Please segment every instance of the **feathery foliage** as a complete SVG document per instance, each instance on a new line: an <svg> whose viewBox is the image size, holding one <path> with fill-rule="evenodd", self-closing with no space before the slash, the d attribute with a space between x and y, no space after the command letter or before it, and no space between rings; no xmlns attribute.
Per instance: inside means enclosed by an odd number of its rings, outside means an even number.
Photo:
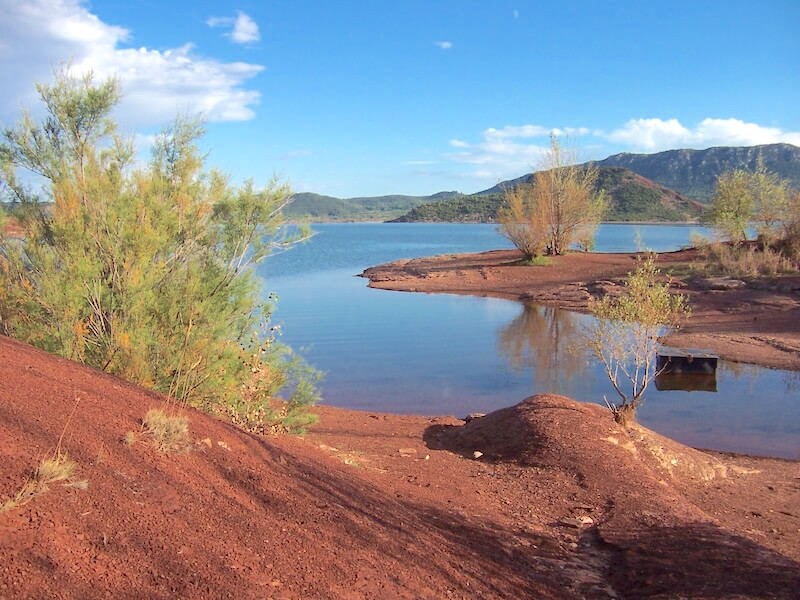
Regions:
<svg viewBox="0 0 800 600"><path fill-rule="evenodd" d="M669 293L669 284L658 280L660 272L655 265L655 256L649 256L628 276L623 291L617 296L607 295L591 305L591 311L596 318L587 335L588 347L603 364L607 375L620 399L618 403L609 405L617 421L624 425L634 420L636 411L643 399L643 395L657 373L655 364L656 354L660 344L659 339L678 326L681 321L689 315L686 296Z"/></svg>
<svg viewBox="0 0 800 600"><path fill-rule="evenodd" d="M562 148L557 137L551 134L550 149L530 183L524 183L509 189L505 192L506 206L498 214L500 233L509 239L529 259L542 254L551 255L560 255L566 252L572 243L576 243L586 250L592 247L595 230L607 208L608 203L604 191L594 192L599 169L592 164L578 166L574 151Z"/></svg>
<svg viewBox="0 0 800 600"><path fill-rule="evenodd" d="M709 260L725 274L756 276L763 274L772 275L782 272L796 270L800 265L800 192L790 189L789 181L766 169L763 159L759 156L754 171L735 170L724 173L718 178L715 193L708 216L708 223L732 243L731 247L717 243L708 245ZM758 236L755 246L741 243L747 240L749 227L754 228Z"/></svg>
<svg viewBox="0 0 800 600"><path fill-rule="evenodd" d="M725 172L718 177L715 192L708 215L708 221L732 242L737 243L747 240L747 229L753 224L759 237L766 243L772 243L781 236L783 226L790 217L791 206L789 185L788 181L767 170L761 157L758 158L755 170L747 171L741 169Z"/></svg>
<svg viewBox="0 0 800 600"><path fill-rule="evenodd" d="M298 359L271 337L262 336L271 311L262 301L258 282L249 266L265 258L274 248L283 248L302 239L306 232L288 237L283 233L281 211L290 198L290 188L275 181L259 190L249 181L237 189L218 171L207 170L197 143L204 130L198 122L182 118L157 138L149 164L136 166L134 145L117 134L109 114L121 95L114 78L96 84L91 75L75 78L65 69L56 74L56 83L37 87L48 114L39 124L27 112L15 128L6 129L0 152L2 192L19 207L15 212L24 232L24 241L0 238L0 331L49 351L102 369L166 394L183 403L222 413L241 400L243 388L253 384L252 356L257 355L275 377L267 388L274 403L280 387ZM307 367L288 400L308 406L316 401L316 372ZM33 188L17 177L22 170L34 173L44 185Z"/></svg>

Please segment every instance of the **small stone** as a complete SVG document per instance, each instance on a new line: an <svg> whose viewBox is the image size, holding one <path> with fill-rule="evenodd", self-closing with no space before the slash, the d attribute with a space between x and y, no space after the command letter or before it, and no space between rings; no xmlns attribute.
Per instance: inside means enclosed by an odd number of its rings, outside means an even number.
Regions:
<svg viewBox="0 0 800 600"><path fill-rule="evenodd" d="M747 284L744 281L727 277L709 277L698 279L696 283L700 289L715 290L729 290L745 288Z"/></svg>
<svg viewBox="0 0 800 600"><path fill-rule="evenodd" d="M580 515L576 517L568 517L561 519L560 523L569 526L578 528L582 528L586 526L592 525L594 522L592 518L588 516L584 515Z"/></svg>
<svg viewBox="0 0 800 600"><path fill-rule="evenodd" d="M221 440L220 439L217 443L218 445L228 451L230 451L230 448L227 444L227 443Z"/></svg>
<svg viewBox="0 0 800 600"><path fill-rule="evenodd" d="M209 438L203 438L205 439L201 440L201 443L205 444L207 447L211 448L212 446L212 440Z"/></svg>
<svg viewBox="0 0 800 600"><path fill-rule="evenodd" d="M430 460L430 455L428 454L426 454L424 458L424 460Z"/></svg>
<svg viewBox="0 0 800 600"><path fill-rule="evenodd" d="M480 459L483 455L483 453L477 450L473 452L473 458L476 459Z"/></svg>
<svg viewBox="0 0 800 600"><path fill-rule="evenodd" d="M468 423L473 420L484 417L486 413L474 412L469 414L463 419L466 423Z"/></svg>

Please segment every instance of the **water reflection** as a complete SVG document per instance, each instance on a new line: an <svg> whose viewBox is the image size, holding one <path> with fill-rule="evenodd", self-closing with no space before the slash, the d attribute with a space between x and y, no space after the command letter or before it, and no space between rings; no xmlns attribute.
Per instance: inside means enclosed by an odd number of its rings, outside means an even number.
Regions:
<svg viewBox="0 0 800 600"><path fill-rule="evenodd" d="M663 372L656 375L655 380L656 389L660 391L694 391L717 392L717 385L716 374L696 373L665 373Z"/></svg>
<svg viewBox="0 0 800 600"><path fill-rule="evenodd" d="M795 371L793 372L787 372L785 379L785 386L786 394L796 395L796 394L800 393L800 371Z"/></svg>
<svg viewBox="0 0 800 600"><path fill-rule="evenodd" d="M571 351L575 345L581 346L581 329L592 321L590 316L503 300L439 294L405 294L368 289L365 280L353 276L368 266L404 257L485 250L504 244L492 225L390 225L319 225L320 233L306 245L280 255L258 268L281 298L275 320L283 325L284 341L295 348L310 347L305 358L327 374L322 386L325 401L332 405L369 410L432 415L487 412L516 403L530 394L550 391L601 404L604 396L617 397L603 370L594 359ZM694 447L800 458L800 374L720 361L717 376L717 393L658 390L651 384L639 415L641 424ZM664 250L675 249L688 239L688 227L642 227L646 246ZM605 250L631 250L632 226L602 226L599 246ZM654 244L653 235L670 237Z"/></svg>
<svg viewBox="0 0 800 600"><path fill-rule="evenodd" d="M537 393L551 392L569 395L575 393L575 380L585 376L589 364L585 352L581 351L581 342L586 316L547 306L525 303L517 317L499 329L497 345L499 354L504 357L516 372L530 369L533 377L534 389Z"/></svg>

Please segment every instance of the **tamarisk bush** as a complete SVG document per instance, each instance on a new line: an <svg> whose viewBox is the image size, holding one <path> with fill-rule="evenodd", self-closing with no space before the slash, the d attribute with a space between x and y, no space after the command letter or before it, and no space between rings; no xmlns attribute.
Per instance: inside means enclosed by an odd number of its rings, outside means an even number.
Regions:
<svg viewBox="0 0 800 600"><path fill-rule="evenodd" d="M308 232L287 236L280 211L291 198L289 187L274 180L261 190L249 181L235 188L221 172L206 169L198 143L204 128L195 120L179 119L156 139L150 162L137 165L134 144L118 135L110 113L120 98L119 84L112 78L96 84L91 74L75 78L66 67L57 73L54 84L36 86L47 112L41 123L26 112L17 126L5 130L0 148L0 189L24 231L23 240L0 237L0 331L48 351L93 366L165 394L182 403L221 413L236 413L244 395L274 408L259 415L287 416L277 405L290 405L294 423L308 423L297 416L316 401L318 373L264 332L271 313L251 268L274 250L302 241Z"/></svg>

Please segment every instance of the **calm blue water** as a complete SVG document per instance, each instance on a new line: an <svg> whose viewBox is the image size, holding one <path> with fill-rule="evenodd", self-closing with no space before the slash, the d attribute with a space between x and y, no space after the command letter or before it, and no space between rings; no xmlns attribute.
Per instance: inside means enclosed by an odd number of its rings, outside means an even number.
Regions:
<svg viewBox="0 0 800 600"><path fill-rule="evenodd" d="M365 268L396 259L511 247L492 225L424 224L328 224L315 226L316 235L306 244L270 258L258 268L268 290L278 293L279 301L274 320L281 325L284 340L326 374L322 387L325 402L337 406L397 413L466 415L512 405L535 393L558 392L581 400L602 403L604 394L613 399L614 392L597 363L576 351L579 331L591 317L551 308L503 300L440 294L415 294L370 289L359 275ZM717 377L718 393L650 390L638 418L645 425L692 446L800 459L800 375L793 373L722 362ZM597 238L597 251L674 250L689 244L691 232L708 233L700 226L602 225Z"/></svg>

